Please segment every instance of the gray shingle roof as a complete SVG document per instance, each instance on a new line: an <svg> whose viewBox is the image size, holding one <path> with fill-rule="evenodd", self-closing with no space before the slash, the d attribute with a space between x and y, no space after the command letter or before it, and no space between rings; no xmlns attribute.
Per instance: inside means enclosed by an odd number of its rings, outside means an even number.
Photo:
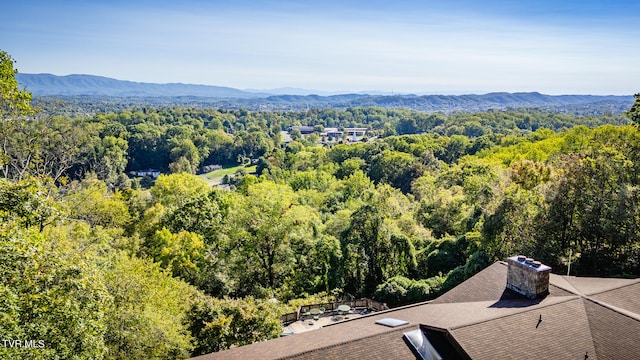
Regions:
<svg viewBox="0 0 640 360"><path fill-rule="evenodd" d="M598 359L636 359L640 358L640 321L614 311L593 301L585 300L585 308L588 316L590 328ZM589 359L594 358L590 356Z"/></svg>
<svg viewBox="0 0 640 360"><path fill-rule="evenodd" d="M458 342L472 359L505 359L509 358L518 359L530 358L547 359L582 359L585 353L595 354L595 348L590 332L589 322L584 307L582 298L576 297L571 297L564 301L547 306L534 306L530 308L521 308L521 311L509 316L472 324L467 326L450 330Z"/></svg>
<svg viewBox="0 0 640 360"><path fill-rule="evenodd" d="M550 278L549 295L542 299L525 299L505 290L507 266L502 262L497 262L433 301L394 309L325 327L321 329L197 357L202 360L217 359L358 359L363 357L377 359L416 359L402 337L404 332L419 328L436 330L446 335L452 346L461 348L461 358L485 359L533 357L543 359L583 359L586 353L589 359L637 359L640 352L640 280L566 277L552 274ZM378 325L374 322L386 316L408 321L408 325L396 329Z"/></svg>

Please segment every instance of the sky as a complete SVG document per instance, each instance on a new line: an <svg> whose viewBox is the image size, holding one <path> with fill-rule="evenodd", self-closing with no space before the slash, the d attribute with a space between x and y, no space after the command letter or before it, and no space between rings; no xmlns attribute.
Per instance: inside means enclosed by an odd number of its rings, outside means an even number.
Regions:
<svg viewBox="0 0 640 360"><path fill-rule="evenodd" d="M374 91L425 94L446 94L536 91L547 94L629 95L640 92L640 0L534 0L520 1L422 0L369 1L353 0L302 1L186 0L21 0L4 3L0 15L0 49L9 53L16 62L15 67L20 73L89 74L139 82L204 84L247 89L269 89L289 87L338 92Z"/></svg>

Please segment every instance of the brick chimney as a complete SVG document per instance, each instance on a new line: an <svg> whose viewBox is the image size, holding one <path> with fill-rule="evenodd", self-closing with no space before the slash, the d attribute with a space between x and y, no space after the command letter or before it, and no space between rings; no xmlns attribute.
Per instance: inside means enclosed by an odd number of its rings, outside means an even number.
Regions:
<svg viewBox="0 0 640 360"><path fill-rule="evenodd" d="M527 297L532 299L545 297L548 293L549 283L549 275L551 271L551 267L542 264L534 259L520 255L507 258L508 267L507 278L507 288Z"/></svg>

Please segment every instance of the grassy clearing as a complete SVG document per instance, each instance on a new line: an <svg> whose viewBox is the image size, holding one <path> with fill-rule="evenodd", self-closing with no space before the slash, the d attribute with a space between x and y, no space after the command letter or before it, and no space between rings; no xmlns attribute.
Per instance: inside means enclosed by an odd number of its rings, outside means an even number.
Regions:
<svg viewBox="0 0 640 360"><path fill-rule="evenodd" d="M216 184L220 184L225 175L233 175L237 170L241 169L245 169L247 173L251 173L255 172L257 167L256 165L248 166L242 165L237 166L225 168L219 170L215 170L211 172L201 175L211 183Z"/></svg>

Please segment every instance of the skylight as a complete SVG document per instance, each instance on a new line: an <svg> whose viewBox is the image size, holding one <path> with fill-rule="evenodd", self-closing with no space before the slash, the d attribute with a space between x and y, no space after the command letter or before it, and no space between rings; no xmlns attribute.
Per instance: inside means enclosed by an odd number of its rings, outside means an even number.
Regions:
<svg viewBox="0 0 640 360"><path fill-rule="evenodd" d="M403 333L404 337L410 345L415 354L424 360L441 360L443 359L440 355L432 345L421 330L417 329L409 332Z"/></svg>
<svg viewBox="0 0 640 360"><path fill-rule="evenodd" d="M376 324L382 325L390 327L396 327L408 324L409 322L406 321L393 318L384 318L377 321L376 320Z"/></svg>

